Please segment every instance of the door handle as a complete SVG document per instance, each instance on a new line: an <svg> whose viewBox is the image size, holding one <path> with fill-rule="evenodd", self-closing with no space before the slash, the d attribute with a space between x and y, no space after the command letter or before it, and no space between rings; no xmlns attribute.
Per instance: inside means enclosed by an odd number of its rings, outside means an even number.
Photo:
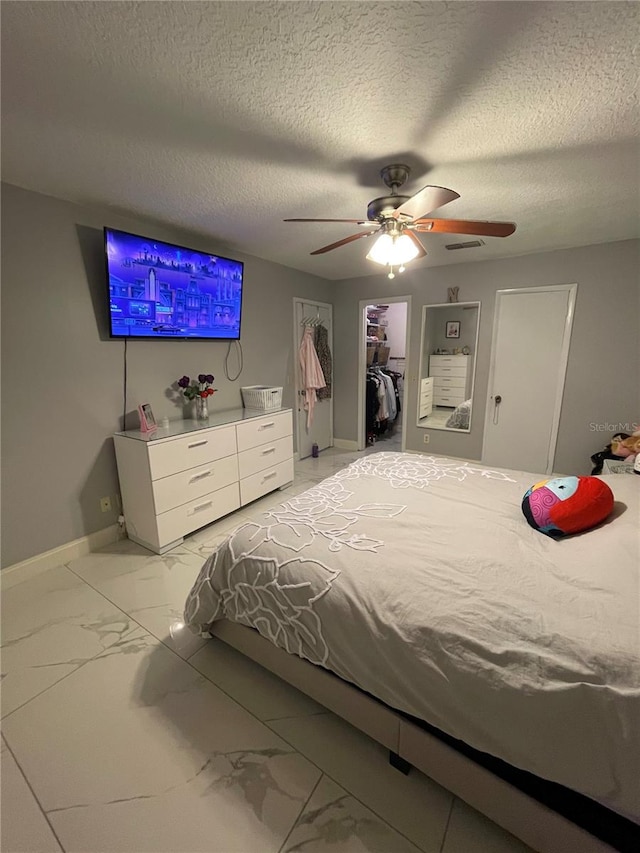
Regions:
<svg viewBox="0 0 640 853"><path fill-rule="evenodd" d="M493 425L497 425L499 421L499 406L502 401L501 395L496 395L492 398L494 399L494 404Z"/></svg>

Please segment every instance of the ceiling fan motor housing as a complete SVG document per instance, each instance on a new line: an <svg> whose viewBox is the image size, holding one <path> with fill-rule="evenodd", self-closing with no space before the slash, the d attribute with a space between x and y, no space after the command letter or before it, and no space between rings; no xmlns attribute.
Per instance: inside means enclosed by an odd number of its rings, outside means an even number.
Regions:
<svg viewBox="0 0 640 853"><path fill-rule="evenodd" d="M398 195L386 196L377 198L369 202L367 209L367 216L369 220L374 220L391 214L394 210L405 202L409 200L410 196Z"/></svg>

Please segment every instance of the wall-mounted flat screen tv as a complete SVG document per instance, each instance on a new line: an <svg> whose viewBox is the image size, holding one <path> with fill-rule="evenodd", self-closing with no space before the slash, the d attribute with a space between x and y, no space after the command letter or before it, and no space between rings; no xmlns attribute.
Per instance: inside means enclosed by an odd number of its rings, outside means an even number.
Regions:
<svg viewBox="0 0 640 853"><path fill-rule="evenodd" d="M243 279L243 266L242 262L105 227L104 236L109 298L110 333L113 338L209 339L236 340L240 338Z"/></svg>

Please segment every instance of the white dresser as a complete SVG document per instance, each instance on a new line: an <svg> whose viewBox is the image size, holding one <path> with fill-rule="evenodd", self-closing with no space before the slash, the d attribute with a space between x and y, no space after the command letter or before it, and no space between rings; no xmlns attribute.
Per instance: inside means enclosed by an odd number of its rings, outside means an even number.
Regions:
<svg viewBox="0 0 640 853"><path fill-rule="evenodd" d="M429 374L433 381L433 406L456 407L469 398L471 373L470 366L471 357L464 355L430 355L429 360Z"/></svg>
<svg viewBox="0 0 640 853"><path fill-rule="evenodd" d="M434 379L431 377L421 379L420 387L419 406L419 418L423 418L428 416L432 413L433 405L433 397Z"/></svg>
<svg viewBox="0 0 640 853"><path fill-rule="evenodd" d="M133 430L115 433L114 440L124 513L129 538L157 553L163 553L179 544L187 534L293 481L293 444L292 413L289 408L270 412L236 409L210 415L209 422L177 421L149 435Z"/></svg>

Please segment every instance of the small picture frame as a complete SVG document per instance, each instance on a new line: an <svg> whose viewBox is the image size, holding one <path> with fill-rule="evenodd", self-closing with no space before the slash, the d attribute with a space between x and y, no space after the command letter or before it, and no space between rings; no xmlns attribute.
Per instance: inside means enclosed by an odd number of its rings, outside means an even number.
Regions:
<svg viewBox="0 0 640 853"><path fill-rule="evenodd" d="M151 432L157 429L157 425L150 403L139 404L138 409L140 421L140 432Z"/></svg>
<svg viewBox="0 0 640 853"><path fill-rule="evenodd" d="M456 339L460 338L460 321L446 321L446 338Z"/></svg>

